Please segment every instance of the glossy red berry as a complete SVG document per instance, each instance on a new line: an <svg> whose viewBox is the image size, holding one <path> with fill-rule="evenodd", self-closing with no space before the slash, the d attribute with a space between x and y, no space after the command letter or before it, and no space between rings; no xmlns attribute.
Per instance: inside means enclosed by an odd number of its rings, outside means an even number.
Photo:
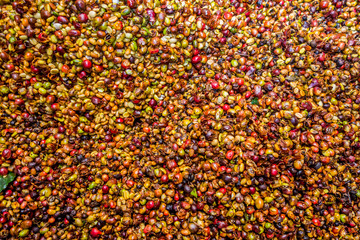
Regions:
<svg viewBox="0 0 360 240"><path fill-rule="evenodd" d="M232 159L234 155L234 151L230 150L226 153L226 157L228 160L232 160Z"/></svg>
<svg viewBox="0 0 360 240"><path fill-rule="evenodd" d="M146 204L146 208L150 210L154 208L155 204L154 205L154 201L148 201Z"/></svg>
<svg viewBox="0 0 360 240"><path fill-rule="evenodd" d="M90 235L94 238L95 238L99 237L102 233L99 229L95 228L94 228L90 231Z"/></svg>
<svg viewBox="0 0 360 240"><path fill-rule="evenodd" d="M197 55L198 56L194 56L192 59L192 63L194 64L198 64L197 63L201 62L202 58L201 57Z"/></svg>
<svg viewBox="0 0 360 240"><path fill-rule="evenodd" d="M7 175L8 173L8 169L4 167L1 167L0 170L0 175L3 176Z"/></svg>
<svg viewBox="0 0 360 240"><path fill-rule="evenodd" d="M82 62L82 66L87 69L90 69L92 66L92 64L90 60L85 60Z"/></svg>

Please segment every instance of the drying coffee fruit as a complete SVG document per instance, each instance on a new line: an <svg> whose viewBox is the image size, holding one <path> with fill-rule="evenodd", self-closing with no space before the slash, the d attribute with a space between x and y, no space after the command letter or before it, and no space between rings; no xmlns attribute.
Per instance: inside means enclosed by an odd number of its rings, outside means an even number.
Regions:
<svg viewBox="0 0 360 240"><path fill-rule="evenodd" d="M360 52L360 4L354 0L312 1L306 0L57 0L0 0L0 239L58 240L62 239L197 240L237 239L250 240L272 239L281 240L359 240L360 208L360 112L359 56Z"/></svg>

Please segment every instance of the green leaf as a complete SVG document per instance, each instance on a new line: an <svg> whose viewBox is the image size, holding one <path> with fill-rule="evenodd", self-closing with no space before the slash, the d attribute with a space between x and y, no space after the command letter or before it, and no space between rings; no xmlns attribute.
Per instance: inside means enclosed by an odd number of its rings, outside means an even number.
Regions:
<svg viewBox="0 0 360 240"><path fill-rule="evenodd" d="M1 176L0 179L0 192L5 189L7 188L8 184L14 180L16 176L13 172L9 173L5 176Z"/></svg>
<svg viewBox="0 0 360 240"><path fill-rule="evenodd" d="M252 99L251 104L254 105L259 105L258 100L258 98L256 97Z"/></svg>
<svg viewBox="0 0 360 240"><path fill-rule="evenodd" d="M190 194L196 198L198 197L196 188L194 188Z"/></svg>

